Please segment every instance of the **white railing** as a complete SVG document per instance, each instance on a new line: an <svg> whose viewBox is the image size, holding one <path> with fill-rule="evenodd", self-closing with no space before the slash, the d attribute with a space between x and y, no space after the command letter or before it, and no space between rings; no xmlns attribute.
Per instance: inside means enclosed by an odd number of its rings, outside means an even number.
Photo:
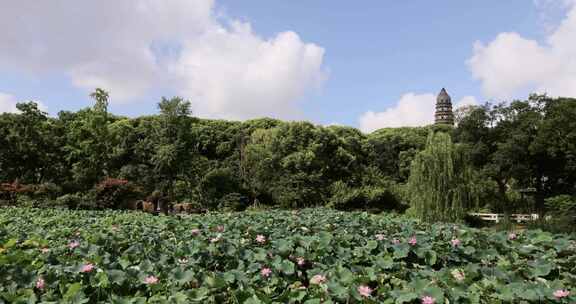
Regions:
<svg viewBox="0 0 576 304"><path fill-rule="evenodd" d="M483 220L488 221L493 221L497 223L498 223L505 218L505 214L485 213L470 213L468 214L474 216L478 217ZM536 220L540 218L538 214L510 214L509 217L511 221L514 221L518 223Z"/></svg>

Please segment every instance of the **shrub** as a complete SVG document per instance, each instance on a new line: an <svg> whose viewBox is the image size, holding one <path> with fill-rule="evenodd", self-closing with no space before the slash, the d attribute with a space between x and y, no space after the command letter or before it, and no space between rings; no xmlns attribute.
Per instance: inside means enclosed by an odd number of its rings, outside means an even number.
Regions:
<svg viewBox="0 0 576 304"><path fill-rule="evenodd" d="M95 186L95 197L96 207L100 209L127 209L130 201L138 199L142 195L140 189L128 181L123 179L107 178Z"/></svg>
<svg viewBox="0 0 576 304"><path fill-rule="evenodd" d="M249 199L245 196L239 193L233 192L234 193L229 193L220 198L218 206L219 211L241 211L246 209L248 205Z"/></svg>
<svg viewBox="0 0 576 304"><path fill-rule="evenodd" d="M17 180L10 183L4 183L0 184L0 205L18 205L18 197L24 195L31 195L34 191L34 187L28 185L20 184Z"/></svg>
<svg viewBox="0 0 576 304"><path fill-rule="evenodd" d="M62 192L62 188L59 186L53 183L43 183L34 187L34 192L33 194L35 198L44 198L53 199L57 198L60 193Z"/></svg>
<svg viewBox="0 0 576 304"><path fill-rule="evenodd" d="M568 195L558 195L545 199L546 210L551 211L552 214L561 215L576 215L576 197Z"/></svg>
<svg viewBox="0 0 576 304"><path fill-rule="evenodd" d="M240 184L237 178L231 169L226 168L224 169L215 169L208 172L202 179L198 187L200 193L204 204L208 209L216 209L220 203L222 198L227 195L233 193L237 193L240 188Z"/></svg>
<svg viewBox="0 0 576 304"><path fill-rule="evenodd" d="M75 193L71 194L66 194L57 198L53 203L55 207L73 209L93 209L95 208L93 199L90 198L90 196L79 193Z"/></svg>
<svg viewBox="0 0 576 304"><path fill-rule="evenodd" d="M341 210L349 210L368 209L374 211L404 211L407 206L402 205L398 196L395 192L392 185L385 186L381 185L373 185L354 188L347 185L341 181L337 181L332 186L332 195L327 206Z"/></svg>
<svg viewBox="0 0 576 304"><path fill-rule="evenodd" d="M544 203L550 217L542 219L536 222L532 223L531 228L539 228L547 231L559 233L562 232L576 232L576 197L568 195L558 195L546 199Z"/></svg>

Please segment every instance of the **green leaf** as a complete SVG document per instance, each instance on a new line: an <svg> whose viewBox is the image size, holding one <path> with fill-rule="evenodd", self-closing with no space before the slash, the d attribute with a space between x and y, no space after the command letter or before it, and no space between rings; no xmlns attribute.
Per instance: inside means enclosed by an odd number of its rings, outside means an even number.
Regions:
<svg viewBox="0 0 576 304"><path fill-rule="evenodd" d="M396 300L395 304L396 303L399 304L412 302L414 300L418 299L418 295L416 293L409 291L397 291L399 292L395 292Z"/></svg>
<svg viewBox="0 0 576 304"><path fill-rule="evenodd" d="M255 295L253 295L253 296L244 301L244 304L265 304Z"/></svg>
<svg viewBox="0 0 576 304"><path fill-rule="evenodd" d="M128 268L131 264L131 263L127 258L123 257L119 259L119 263L122 268L124 269Z"/></svg>
<svg viewBox="0 0 576 304"><path fill-rule="evenodd" d="M320 248L328 248L333 238L332 234L324 231L319 233L320 243Z"/></svg>
<svg viewBox="0 0 576 304"><path fill-rule="evenodd" d="M340 284L332 282L328 284L328 288L331 294L335 296L337 298L341 300L345 300L349 297L349 293L347 288L346 288Z"/></svg>
<svg viewBox="0 0 576 304"><path fill-rule="evenodd" d="M553 268L552 264L547 261L542 260L538 260L533 263L531 263L534 278L535 277L540 277L547 276Z"/></svg>
<svg viewBox="0 0 576 304"><path fill-rule="evenodd" d="M338 270L338 273L339 281L344 284L348 284L352 283L354 279L354 275L353 274L349 269L342 267L341 266Z"/></svg>
<svg viewBox="0 0 576 304"><path fill-rule="evenodd" d="M63 299L68 302L81 304L79 303L86 303L90 300L89 299L85 299L82 290L82 284L80 283L76 283L69 285L67 290L65 294L63 295Z"/></svg>
<svg viewBox="0 0 576 304"><path fill-rule="evenodd" d="M110 282L109 281L108 277L105 272L100 272L95 275L95 279L98 281L97 286L102 288L106 288L108 287Z"/></svg>
<svg viewBox="0 0 576 304"><path fill-rule="evenodd" d="M378 257L375 262L376 265L383 269L389 269L393 268L394 264L393 258L390 256L386 256L382 257Z"/></svg>
<svg viewBox="0 0 576 304"><path fill-rule="evenodd" d="M227 272L223 274L223 279L229 284L231 284L235 282L236 278L235 274L230 272Z"/></svg>
<svg viewBox="0 0 576 304"><path fill-rule="evenodd" d="M286 260L285 260L281 262L280 266L280 270L284 273L289 275L294 273L295 271L295 266L293 262Z"/></svg>
<svg viewBox="0 0 576 304"><path fill-rule="evenodd" d="M180 269L178 269L174 274L174 278L178 283L183 284L184 284L191 281L194 277L194 273L191 271L183 271Z"/></svg>
<svg viewBox="0 0 576 304"><path fill-rule="evenodd" d="M400 244L395 246L394 247L394 258L399 259L405 258L407 257L410 250L409 245L405 244Z"/></svg>
<svg viewBox="0 0 576 304"><path fill-rule="evenodd" d="M369 240L366 245L366 249L369 251L376 249L378 247L378 243L377 242L373 240Z"/></svg>
<svg viewBox="0 0 576 304"><path fill-rule="evenodd" d="M112 269L107 271L107 274L111 282L116 283L114 284L121 285L126 279L126 275L123 271L119 270Z"/></svg>
<svg viewBox="0 0 576 304"><path fill-rule="evenodd" d="M427 264L431 266L435 265L437 261L437 255L435 251L431 250L430 250L425 253L426 258L425 259Z"/></svg>
<svg viewBox="0 0 576 304"><path fill-rule="evenodd" d="M286 240L282 239L275 242L276 246L277 249L280 254L286 254L290 252L291 252L293 244L290 242Z"/></svg>
<svg viewBox="0 0 576 304"><path fill-rule="evenodd" d="M514 300L514 293L512 289L508 286L503 286L496 295L496 297L502 300L506 301L510 301Z"/></svg>

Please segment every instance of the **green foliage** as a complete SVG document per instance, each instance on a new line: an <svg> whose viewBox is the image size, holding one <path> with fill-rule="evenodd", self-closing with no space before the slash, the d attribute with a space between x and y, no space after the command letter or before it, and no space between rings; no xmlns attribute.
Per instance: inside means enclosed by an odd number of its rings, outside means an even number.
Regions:
<svg viewBox="0 0 576 304"><path fill-rule="evenodd" d="M560 195L552 197L545 199L547 209L553 214L558 215L564 214L565 215L576 215L576 197L568 195Z"/></svg>
<svg viewBox="0 0 576 304"><path fill-rule="evenodd" d="M478 205L478 197L477 190L474 184L474 174L462 149L452 143L450 135L442 132L435 133L431 132L428 138L426 148L418 154L412 164L410 177L407 186L407 190L410 194L410 202L421 220L430 222L443 221L452 222L462 220L469 209Z"/></svg>
<svg viewBox="0 0 576 304"><path fill-rule="evenodd" d="M229 168L223 168L221 169L213 169L204 176L200 182L198 187L205 207L212 209L217 209L220 204L227 205L238 205L234 202L235 198L235 195L240 195L236 192L239 188L239 180ZM230 194L235 194L230 197L225 197Z"/></svg>
<svg viewBox="0 0 576 304"><path fill-rule="evenodd" d="M218 210L223 211L241 211L247 208L249 204L249 200L247 196L235 192L231 192L224 195L218 200Z"/></svg>
<svg viewBox="0 0 576 304"><path fill-rule="evenodd" d="M342 210L359 210L359 209L379 211L403 211L406 207L400 203L400 199L395 191L395 183L390 183L386 186L381 185L377 186L373 186L365 185L359 188L357 187L351 187L341 181L336 181L331 188L332 195L327 205L327 206Z"/></svg>
<svg viewBox="0 0 576 304"><path fill-rule="evenodd" d="M330 187L335 182L346 179L348 184L358 186L362 185L362 175L368 167L368 161L362 142L366 140L363 135L349 128L337 127L324 128L316 127L309 123L296 122L286 123L270 129L254 131L243 150L242 168L245 172L244 177L246 188L250 190L254 197L272 204L289 208L296 208L323 204L327 202L331 196Z"/></svg>
<svg viewBox="0 0 576 304"><path fill-rule="evenodd" d="M296 211L271 211L193 215L180 218L114 211L76 211L48 209L2 208L0 212L0 283L0 301L9 303L323 303L420 303L424 296L433 297L436 303L575 303L574 292L561 300L556 299L554 292L561 289L573 290L576 283L573 270L576 266L574 238L564 234L553 234L536 230L526 230L512 238L506 232L473 229L453 224L427 224L402 217L369 214L365 212L342 212L326 209L307 209ZM359 286L369 286L372 291L367 299L358 294ZM156 277L158 282L146 284L146 277ZM265 267L271 271L267 278L261 272Z"/></svg>
<svg viewBox="0 0 576 304"><path fill-rule="evenodd" d="M430 130L429 128L406 128L387 128L378 130L369 135L368 142L371 148L369 151L372 162L381 172L397 181L404 182L407 180L410 173L410 165L415 155L425 147L426 143L426 139Z"/></svg>
<svg viewBox="0 0 576 304"><path fill-rule="evenodd" d="M169 202L198 202L217 209L223 196L238 194L245 203L290 208L326 205L337 205L347 209L375 208L400 210L392 200L405 204L412 193L406 189L412 162L424 148L429 131L450 133L475 170L474 181L483 208L495 212L545 212L545 198L563 194L576 195L576 101L570 98L552 98L538 95L504 104L471 107L457 114L458 127L434 126L407 128L384 128L366 135L354 128L338 126L324 127L305 122L285 122L268 118L239 121L211 120L192 117L190 102L178 97L162 98L158 105L159 114L132 118L116 116L108 112L110 96L104 89L96 89L91 95L95 105L75 112L62 111L55 117L50 117L33 102L17 104L19 113L0 113L0 183L18 182L36 189L27 198L49 202L64 194L80 193L84 196L94 196L94 187L108 176L128 180L140 186L147 195L156 190ZM227 171L226 185L220 187L211 182L215 170ZM3 204L16 204L17 197L0 193ZM529 188L536 189L533 194L523 195L520 191ZM344 182L344 190L335 191L337 182Z"/></svg>
<svg viewBox="0 0 576 304"><path fill-rule="evenodd" d="M532 224L531 227L538 228L552 232L565 233L576 232L576 197L569 195L559 195L554 197L546 198L545 203L547 212L546 217Z"/></svg>
<svg viewBox="0 0 576 304"><path fill-rule="evenodd" d="M52 205L53 207L62 208L62 207L70 209L95 209L96 207L93 198L88 195L85 195L81 193L75 193L71 194L66 194L57 198Z"/></svg>
<svg viewBox="0 0 576 304"><path fill-rule="evenodd" d="M54 123L45 112L41 111L36 103L31 102L17 104L18 114L8 113L0 114L0 182L9 182L17 180L25 184L38 184L57 179L57 175L62 171L61 162L64 155L61 150L62 139Z"/></svg>
<svg viewBox="0 0 576 304"><path fill-rule="evenodd" d="M567 193L574 195L576 191L576 168L574 160L576 153L576 124L576 99L566 98L551 98L544 95L531 95L529 99L524 101L516 100L509 104L487 105L474 108L463 117L455 131L455 139L467 147L475 167L482 170L486 176L497 184L500 203L509 205L507 192L512 183L516 189L534 188L536 192L533 197L534 201L532 208L540 212L544 211L544 198Z"/></svg>

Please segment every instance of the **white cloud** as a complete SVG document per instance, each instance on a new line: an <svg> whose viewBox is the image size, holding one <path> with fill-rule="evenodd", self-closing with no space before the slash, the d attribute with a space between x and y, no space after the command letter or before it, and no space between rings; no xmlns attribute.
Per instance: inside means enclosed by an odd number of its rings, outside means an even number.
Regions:
<svg viewBox="0 0 576 304"><path fill-rule="evenodd" d="M337 126L344 126L343 124L336 122L329 122L331 123L323 124L324 127Z"/></svg>
<svg viewBox="0 0 576 304"><path fill-rule="evenodd" d="M296 102L308 89L320 86L324 75L321 69L324 50L316 45L303 43L295 32L280 33L272 40L263 40L253 33L249 24L236 22L229 29L219 28L186 43L175 69L182 82L180 87L181 93L201 102L195 104L194 111L203 116L240 119L258 116L264 113L269 116L295 119L301 116Z"/></svg>
<svg viewBox="0 0 576 304"><path fill-rule="evenodd" d="M369 111L363 114L360 118L360 129L364 132L371 132L378 129L388 127L423 126L434 122L434 113L436 98L435 94L422 94L408 93L403 95L393 108L389 108L382 112L377 112Z"/></svg>
<svg viewBox="0 0 576 304"><path fill-rule="evenodd" d="M15 98L11 95L0 92L0 113L14 113L17 111L16 106L16 102Z"/></svg>
<svg viewBox="0 0 576 304"><path fill-rule="evenodd" d="M16 98L12 95L0 92L0 113L17 113L19 112L17 108L16 107L17 102ZM36 104L37 102L38 107L41 111L48 112L47 108L43 103L39 101L35 101Z"/></svg>
<svg viewBox="0 0 576 304"><path fill-rule="evenodd" d="M483 91L488 97L505 99L510 98L523 91L531 91L548 94L554 96L576 96L576 7L573 0L565 3L570 4L567 14L560 24L549 34L544 43L522 37L520 34L512 32L508 33L501 33L492 41L487 44L479 42L475 43L473 56L467 61L474 77L482 82Z"/></svg>
<svg viewBox="0 0 576 304"><path fill-rule="evenodd" d="M403 94L394 106L389 108L382 112L378 112L368 111L359 118L360 128L363 132L369 133L381 128L390 127L415 127L428 125L434 123L434 117L436 101L436 94L429 93L423 94L409 93ZM455 109L462 106L478 104L476 98L472 96L465 96L454 104Z"/></svg>
<svg viewBox="0 0 576 304"><path fill-rule="evenodd" d="M217 16L214 0L105 0L95 1L55 0L49 1L21 0L4 6L0 12L0 65L31 73L48 72L64 72L75 86L91 91L97 86L110 90L112 102L133 102L154 89L167 89L176 91L191 100L198 114L226 118L244 118L267 115L285 118L298 115L297 101L309 90L318 86L324 75L322 68L324 49L313 44L304 43L296 33L288 31L269 38L258 37L250 28L250 24L224 16Z"/></svg>
<svg viewBox="0 0 576 304"><path fill-rule="evenodd" d="M479 105L479 103L475 97L473 96L465 96L456 103L455 103L453 108L456 109L463 107L477 105Z"/></svg>

